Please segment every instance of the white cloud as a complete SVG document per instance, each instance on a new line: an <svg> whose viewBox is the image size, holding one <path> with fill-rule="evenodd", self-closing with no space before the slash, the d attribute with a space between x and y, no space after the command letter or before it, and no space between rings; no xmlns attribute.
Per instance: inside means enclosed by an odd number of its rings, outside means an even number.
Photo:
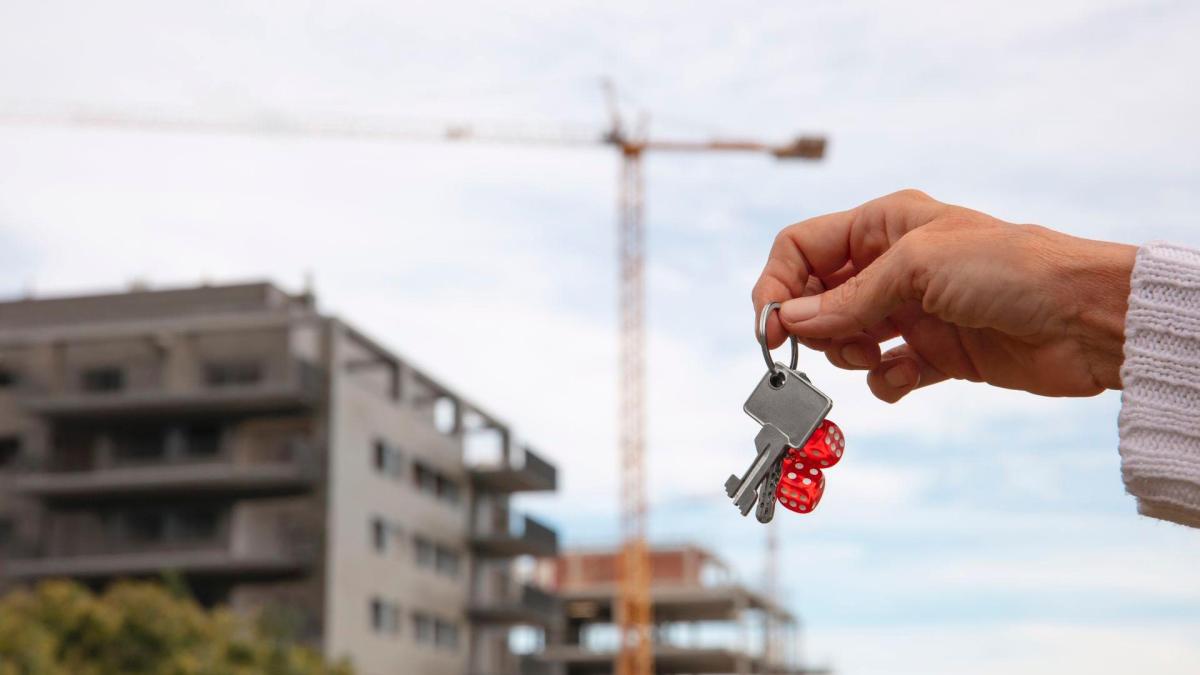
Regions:
<svg viewBox="0 0 1200 675"><path fill-rule="evenodd" d="M1011 218L1133 241L1160 236L1196 243L1199 102L1191 66L1200 56L1191 4L1107 2L919 4L759 3L752 10L725 3L601 3L582 0L562 3L316 4L301 10L256 4L185 8L157 3L49 3L0 5L0 59L19 66L0 72L4 98L31 105L75 101L217 115L273 108L389 115L404 120L509 120L554 133L558 120L605 124L596 78L611 73L625 89L627 108L648 107L656 133L703 137L715 131L780 139L804 128L832 133L831 156L820 165L796 166L755 158L653 157L647 161L649 242L649 471L658 532L721 542L751 580L763 532L720 501L721 481L747 464L755 425L739 408L764 368L753 341L748 294L775 231L790 222L910 185ZM323 307L353 321L508 421L561 465L563 492L525 503L589 537L615 527L615 278L613 230L616 160L609 151L288 140L0 127L0 228L25 258L0 283L12 293L31 282L41 292L120 286L134 276L158 283L269 276L295 288L313 270ZM834 415L851 442L846 461L830 473L825 503L813 518L781 521L787 555L829 564L829 588L843 589L845 604L900 601L919 561L947 561L920 578L926 591L988 583L1029 600L1070 587L1093 598L1111 581L1123 601L1185 584L1200 555L1182 534L1136 518L1118 483L1115 457L1095 430L1114 428L1115 398L1059 401L953 382L919 392L895 407L871 399L859 375L839 371L807 353L801 366L836 400ZM1008 666L1049 673L1063 659L1093 660L1083 646L1116 635L1094 626L979 625L984 607L955 627L870 627L799 599L812 618L814 652L835 655L840 672L993 672ZM1170 660L1196 664L1194 612L1159 629L1131 628L1127 645L1149 651L1147 672L1174 672ZM1030 429L1056 430L1052 448L1004 447L1005 424L1019 443ZM1080 479L1111 475L1106 498L1077 494ZM1158 556L1147 565L1111 546L1111 539ZM1105 642L1102 673L1128 662ZM1124 609L1099 601L1091 612L1111 619ZM1101 560L1076 576L1077 558Z"/></svg>

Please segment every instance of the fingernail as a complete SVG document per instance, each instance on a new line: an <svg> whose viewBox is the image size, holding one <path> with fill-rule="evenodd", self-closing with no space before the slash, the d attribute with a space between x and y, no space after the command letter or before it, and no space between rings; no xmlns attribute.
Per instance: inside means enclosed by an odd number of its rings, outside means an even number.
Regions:
<svg viewBox="0 0 1200 675"><path fill-rule="evenodd" d="M865 368L869 365L865 351L859 344L848 344L843 346L840 353L843 359L851 365L858 367Z"/></svg>
<svg viewBox="0 0 1200 675"><path fill-rule="evenodd" d="M782 319L789 323L795 323L805 321L812 318L818 314L820 306L820 298L817 296L804 296L806 297L797 298L784 302L780 309Z"/></svg>
<svg viewBox="0 0 1200 675"><path fill-rule="evenodd" d="M891 387L897 389L907 388L915 383L911 369L903 363L898 363L885 372L883 376L886 383Z"/></svg>

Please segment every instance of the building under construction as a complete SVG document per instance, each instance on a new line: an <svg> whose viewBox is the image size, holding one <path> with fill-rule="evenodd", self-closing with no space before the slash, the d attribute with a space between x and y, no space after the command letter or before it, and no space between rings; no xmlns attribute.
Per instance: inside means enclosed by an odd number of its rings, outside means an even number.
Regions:
<svg viewBox="0 0 1200 675"><path fill-rule="evenodd" d="M763 594L737 582L727 565L708 551L695 546L651 547L649 554L653 611L652 652L656 674L691 674L712 673L744 675L762 673L794 674L823 672L799 668L799 624L794 615ZM561 665L567 675L599 675L613 672L618 642L613 626L620 556L616 550L572 550L538 564L539 581L552 588L562 601L563 628L545 649L545 660Z"/></svg>
<svg viewBox="0 0 1200 675"><path fill-rule="evenodd" d="M509 651L510 628L524 625L537 634L562 618L556 598L513 577L511 564L516 556L554 556L558 547L553 529L508 507L513 492L556 489L556 467L514 440L508 427L347 324L318 312L310 294L293 295L265 283L0 302L0 587L50 577L70 577L97 587L119 577L154 577L169 569L178 573L201 602L248 610L271 607L288 613L304 639L332 657L350 656L361 675L522 675L552 672L551 666Z"/></svg>

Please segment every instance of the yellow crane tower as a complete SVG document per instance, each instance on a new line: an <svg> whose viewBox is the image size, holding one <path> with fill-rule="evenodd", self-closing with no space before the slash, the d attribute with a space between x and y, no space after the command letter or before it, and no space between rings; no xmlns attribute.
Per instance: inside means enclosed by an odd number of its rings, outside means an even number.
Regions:
<svg viewBox="0 0 1200 675"><path fill-rule="evenodd" d="M148 114L126 110L102 110L79 105L56 110L0 110L0 123L71 126L164 131L337 138L388 141L422 140L477 141L534 145L609 145L618 151L621 163L618 196L619 344L619 378L618 435L621 556L615 614L619 635L616 675L650 675L654 672L652 636L653 620L650 591L651 574L646 537L647 505L645 479L644 315L645 311L644 193L643 156L649 152L692 153L758 153L781 159L820 160L826 148L825 136L803 136L778 144L746 139L718 138L703 140L661 139L647 136L644 123L630 131L621 117L612 85L605 83L611 125L604 133L551 133L525 128L477 127L465 124L446 124L433 131L374 119L346 117L324 118L271 114L240 118L193 117L186 114Z"/></svg>

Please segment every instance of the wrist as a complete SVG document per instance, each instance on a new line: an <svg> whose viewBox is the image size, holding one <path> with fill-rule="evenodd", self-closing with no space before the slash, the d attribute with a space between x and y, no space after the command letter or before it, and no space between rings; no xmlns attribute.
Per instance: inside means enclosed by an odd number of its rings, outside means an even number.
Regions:
<svg viewBox="0 0 1200 675"><path fill-rule="evenodd" d="M1129 299L1131 278L1137 251L1137 247L1124 244L1068 237L1071 241L1066 248L1061 271L1071 283L1066 284L1072 295L1066 305L1071 308L1068 321L1097 385L1107 389L1121 389L1120 370L1124 356L1125 322Z"/></svg>

